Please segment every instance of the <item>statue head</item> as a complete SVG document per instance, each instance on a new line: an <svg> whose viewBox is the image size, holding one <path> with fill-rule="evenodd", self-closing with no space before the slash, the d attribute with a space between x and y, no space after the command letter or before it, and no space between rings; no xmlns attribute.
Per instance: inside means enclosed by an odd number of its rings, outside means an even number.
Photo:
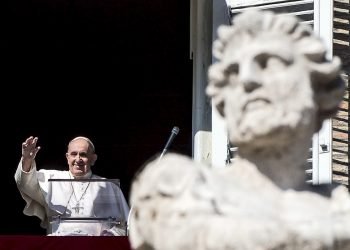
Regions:
<svg viewBox="0 0 350 250"><path fill-rule="evenodd" d="M207 93L218 111L226 120L230 141L238 146L254 142L255 145L268 146L269 142L275 143L276 137L281 143L296 136L310 136L320 128L324 119L328 118L335 114L344 93L344 83L340 77L341 62L338 56L329 61L326 56L327 48L320 38L315 34L310 26L301 22L296 17L289 15L278 15L268 11L248 11L236 16L232 26L221 26L218 30L218 38L213 45L213 54L217 60L209 69L209 84L207 88Z"/></svg>

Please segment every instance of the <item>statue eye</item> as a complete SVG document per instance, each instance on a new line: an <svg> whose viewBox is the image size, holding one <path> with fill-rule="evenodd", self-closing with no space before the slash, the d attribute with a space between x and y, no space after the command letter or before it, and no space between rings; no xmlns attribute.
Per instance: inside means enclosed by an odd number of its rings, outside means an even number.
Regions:
<svg viewBox="0 0 350 250"><path fill-rule="evenodd" d="M232 74L238 74L239 72L239 65L236 63L232 63L234 64L230 64L225 70L225 74L227 75Z"/></svg>
<svg viewBox="0 0 350 250"><path fill-rule="evenodd" d="M282 69L286 67L291 64L291 63L285 60L282 59L284 58L278 57L271 57L267 62L266 68L267 66L267 68Z"/></svg>
<svg viewBox="0 0 350 250"><path fill-rule="evenodd" d="M279 67L283 66L284 67L289 65L293 62L291 60L279 55L273 55L265 53L264 53L256 56L256 60L258 63L261 69L264 69L272 67Z"/></svg>
<svg viewBox="0 0 350 250"><path fill-rule="evenodd" d="M267 67L268 61L270 57L270 55L266 53L264 53L257 55L255 58L256 62L257 62L261 69L265 69Z"/></svg>

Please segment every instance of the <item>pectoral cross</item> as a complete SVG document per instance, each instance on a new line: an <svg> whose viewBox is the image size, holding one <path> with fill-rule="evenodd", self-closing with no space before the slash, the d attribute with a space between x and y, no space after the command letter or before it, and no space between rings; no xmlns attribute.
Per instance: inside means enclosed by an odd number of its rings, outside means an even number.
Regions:
<svg viewBox="0 0 350 250"><path fill-rule="evenodd" d="M77 202L75 207L73 207L71 208L75 210L75 213L79 214L80 209L83 209L85 207L79 206L79 202Z"/></svg>

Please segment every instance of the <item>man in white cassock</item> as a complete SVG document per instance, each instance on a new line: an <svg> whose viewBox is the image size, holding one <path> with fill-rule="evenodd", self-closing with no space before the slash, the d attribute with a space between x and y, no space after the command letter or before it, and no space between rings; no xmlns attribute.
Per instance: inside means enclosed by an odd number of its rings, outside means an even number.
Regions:
<svg viewBox="0 0 350 250"><path fill-rule="evenodd" d="M75 235L90 236L122 236L126 235L126 224L129 212L129 207L121 190L118 184L115 184L102 177L93 174L91 168L97 159L94 145L91 140L85 137L77 137L69 142L66 155L69 171L51 170L47 170L43 169L37 170L35 160L36 155L40 148L37 144L38 138L30 136L22 144L22 156L15 174L15 179L18 188L23 198L27 202L23 212L29 216L37 216L41 221L41 226L47 229L48 235L59 236Z"/></svg>

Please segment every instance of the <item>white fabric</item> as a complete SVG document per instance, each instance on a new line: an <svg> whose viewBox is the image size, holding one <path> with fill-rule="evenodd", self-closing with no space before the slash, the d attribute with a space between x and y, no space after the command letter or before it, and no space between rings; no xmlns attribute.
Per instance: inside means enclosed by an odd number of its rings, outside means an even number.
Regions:
<svg viewBox="0 0 350 250"><path fill-rule="evenodd" d="M106 223L78 223L74 222L64 223L50 223L49 221L52 216L64 214L64 217L113 217L123 222L126 222L129 214L129 208L124 196L119 187L108 182L49 182L48 179L73 179L69 171L49 170L41 169L37 171L35 161L29 173L22 170L22 160L20 162L15 175L15 179L19 190L23 198L27 202L23 211L26 215L39 217L41 221L41 226L48 229L51 235L125 235L124 229L118 227L113 229L109 228ZM99 179L105 179L101 177L90 173L86 178ZM74 209L77 204L79 200L79 211Z"/></svg>

